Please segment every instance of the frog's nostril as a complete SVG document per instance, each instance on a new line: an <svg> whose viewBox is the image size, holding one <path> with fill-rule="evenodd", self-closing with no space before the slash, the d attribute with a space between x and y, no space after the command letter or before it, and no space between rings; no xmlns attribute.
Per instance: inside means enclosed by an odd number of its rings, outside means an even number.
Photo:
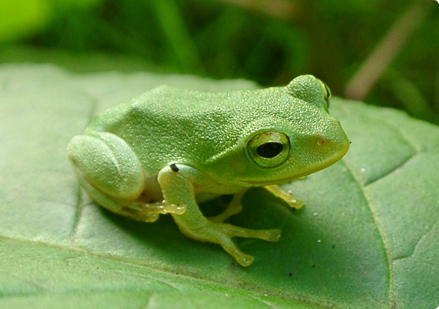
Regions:
<svg viewBox="0 0 439 309"><path fill-rule="evenodd" d="M316 143L318 146L322 146L325 142L325 141L323 137L318 137L316 141Z"/></svg>

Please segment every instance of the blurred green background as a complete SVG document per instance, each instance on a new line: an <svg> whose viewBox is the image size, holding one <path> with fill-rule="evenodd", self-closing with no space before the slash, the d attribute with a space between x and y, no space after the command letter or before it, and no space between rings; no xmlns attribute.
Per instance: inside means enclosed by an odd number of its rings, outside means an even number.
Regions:
<svg viewBox="0 0 439 309"><path fill-rule="evenodd" d="M137 71L142 70L200 75L215 78L244 78L254 80L264 86L283 85L297 75L311 73L324 80L331 88L335 95L364 100L373 104L403 109L413 116L439 124L439 3L433 0L404 1L364 0L349 1L331 0L312 1L308 0L0 0L0 63L23 62L48 62L58 64L76 72L85 72L106 70Z"/></svg>

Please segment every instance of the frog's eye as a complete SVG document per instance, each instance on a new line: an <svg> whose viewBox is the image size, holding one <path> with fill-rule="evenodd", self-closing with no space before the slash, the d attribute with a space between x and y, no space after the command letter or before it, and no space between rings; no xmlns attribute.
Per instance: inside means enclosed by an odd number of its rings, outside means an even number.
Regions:
<svg viewBox="0 0 439 309"><path fill-rule="evenodd" d="M256 135L248 142L246 150L248 158L259 166L269 168L277 167L283 163L289 158L291 151L291 147L289 139L285 134L278 132L264 132Z"/></svg>
<svg viewBox="0 0 439 309"><path fill-rule="evenodd" d="M332 94L331 96L331 92L329 88L325 83L318 79L319 82L321 86L323 95L325 100L327 104L328 109L330 105L330 101Z"/></svg>

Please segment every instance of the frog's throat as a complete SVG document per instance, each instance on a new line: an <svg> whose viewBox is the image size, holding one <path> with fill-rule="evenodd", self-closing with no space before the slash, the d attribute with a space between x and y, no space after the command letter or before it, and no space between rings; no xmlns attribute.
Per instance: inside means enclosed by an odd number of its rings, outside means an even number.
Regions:
<svg viewBox="0 0 439 309"><path fill-rule="evenodd" d="M302 174L293 176L293 177L284 178L275 180L267 181L250 181L252 180L241 181L241 184L244 185L249 186L247 185L254 186L263 186L279 184L285 183L299 179L300 179L310 174L311 173L304 173Z"/></svg>

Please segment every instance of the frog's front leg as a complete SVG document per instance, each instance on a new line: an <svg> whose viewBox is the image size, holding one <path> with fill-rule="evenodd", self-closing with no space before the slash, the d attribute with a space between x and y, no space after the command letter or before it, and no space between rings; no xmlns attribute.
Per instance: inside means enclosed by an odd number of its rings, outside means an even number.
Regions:
<svg viewBox="0 0 439 309"><path fill-rule="evenodd" d="M304 206L304 202L303 201L299 199L294 197L291 192L286 192L283 190L277 185L272 185L270 186L265 186L265 188L275 196L280 198L286 202L291 208L299 209Z"/></svg>
<svg viewBox="0 0 439 309"><path fill-rule="evenodd" d="M67 149L69 158L72 163L73 169L80 184L92 199L102 206L111 211L138 221L152 222L157 220L159 214L174 213L183 213L187 207L183 205L174 205L163 202L149 203L142 201L141 196L145 188L145 178L142 166L136 155L125 141L110 133L102 132L97 132L92 135L75 136L70 142Z"/></svg>
<svg viewBox="0 0 439 309"><path fill-rule="evenodd" d="M237 237L256 238L268 241L275 242L279 240L281 233L279 229L267 230L253 230L239 227L228 224L216 222L207 219L200 211L195 199L194 186L191 180L198 178L199 172L193 168L188 166L177 164L173 164L161 170L158 176L158 180L163 192L166 202L174 204L183 204L187 207L185 213L181 214L171 214L182 232L189 237L201 241L215 243L221 245L225 251L232 255L239 264L243 266L248 266L255 260L252 256L242 253L232 240L233 237Z"/></svg>

